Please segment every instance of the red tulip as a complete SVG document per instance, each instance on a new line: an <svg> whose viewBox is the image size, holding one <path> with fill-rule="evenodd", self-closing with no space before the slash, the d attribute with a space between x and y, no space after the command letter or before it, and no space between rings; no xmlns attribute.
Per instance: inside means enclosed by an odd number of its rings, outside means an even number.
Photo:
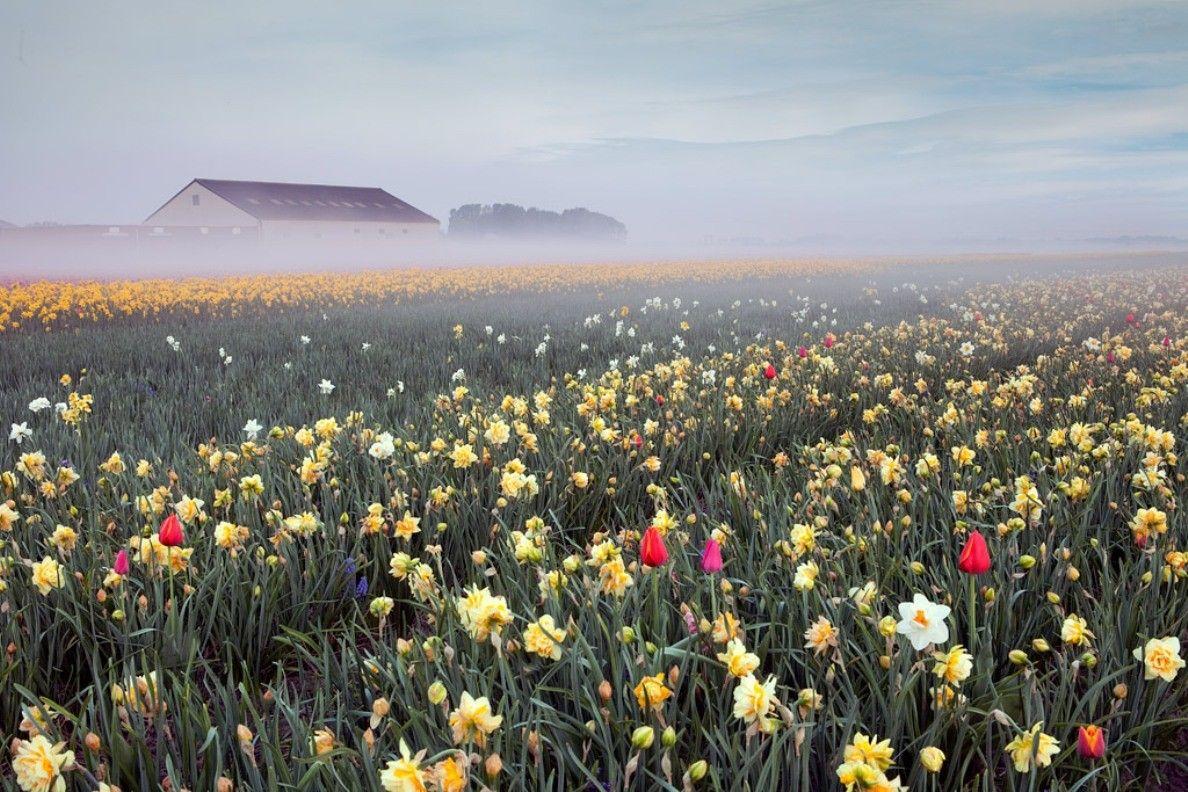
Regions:
<svg viewBox="0 0 1188 792"><path fill-rule="evenodd" d="M798 358L804 359L808 357L808 349L804 345L798 346L797 352Z"/></svg>
<svg viewBox="0 0 1188 792"><path fill-rule="evenodd" d="M184 532L180 519L174 514L170 514L161 524L158 531L158 538L161 544L167 547L181 546L184 542Z"/></svg>
<svg viewBox="0 0 1188 792"><path fill-rule="evenodd" d="M665 399L663 395L658 394L655 398L655 402L657 405L662 406L665 404Z"/></svg>
<svg viewBox="0 0 1188 792"><path fill-rule="evenodd" d="M769 380L775 379L777 375L777 371L773 364L768 363L765 368L763 374L766 379Z"/></svg>
<svg viewBox="0 0 1188 792"><path fill-rule="evenodd" d="M1107 353L1106 359L1109 364L1115 364L1115 356L1112 350Z"/></svg>
<svg viewBox="0 0 1188 792"><path fill-rule="evenodd" d="M668 562L668 553L662 536L657 528L650 525L643 535L640 547L640 557L643 564L650 567L659 567Z"/></svg>
<svg viewBox="0 0 1188 792"><path fill-rule="evenodd" d="M642 447L644 442L642 435L636 433L633 438L633 442L636 448L638 449Z"/></svg>
<svg viewBox="0 0 1188 792"><path fill-rule="evenodd" d="M831 334L829 334L824 337L823 344L826 349L831 349L835 342L835 337Z"/></svg>
<svg viewBox="0 0 1188 792"><path fill-rule="evenodd" d="M718 572L722 569L723 564L720 543L711 537L707 539L701 555L701 568L703 572L710 574Z"/></svg>
<svg viewBox="0 0 1188 792"><path fill-rule="evenodd" d="M1087 725L1078 727L1077 744L1078 755L1086 759L1099 759L1104 756L1106 749L1106 734L1101 728L1095 725Z"/></svg>
<svg viewBox="0 0 1188 792"><path fill-rule="evenodd" d="M1135 315L1133 312L1129 312L1126 316L1126 322L1129 324L1135 324Z"/></svg>
<svg viewBox="0 0 1188 792"><path fill-rule="evenodd" d="M121 549L117 554L114 561L113 570L117 574L122 576L128 574L130 567L127 550Z"/></svg>
<svg viewBox="0 0 1188 792"><path fill-rule="evenodd" d="M975 529L969 536L965 545L961 551L958 562L959 569L963 572L974 575L980 575L986 573L991 567L991 559L984 536Z"/></svg>
<svg viewBox="0 0 1188 792"><path fill-rule="evenodd" d="M1171 345L1171 340L1169 335L1165 335L1162 340L1162 346L1165 348L1169 348Z"/></svg>

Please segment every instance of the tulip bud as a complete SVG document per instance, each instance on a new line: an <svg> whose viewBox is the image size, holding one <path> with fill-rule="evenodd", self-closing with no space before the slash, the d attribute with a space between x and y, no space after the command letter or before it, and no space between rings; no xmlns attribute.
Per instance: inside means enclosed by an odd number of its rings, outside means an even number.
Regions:
<svg viewBox="0 0 1188 792"><path fill-rule="evenodd" d="M1093 760L1102 758L1106 750L1106 734L1101 728L1095 725L1087 725L1078 727L1077 742L1077 752L1083 758Z"/></svg>
<svg viewBox="0 0 1188 792"><path fill-rule="evenodd" d="M958 563L958 568L963 572L974 575L984 574L990 570L991 566L990 554L984 536L975 529L969 536L959 556Z"/></svg>
<svg viewBox="0 0 1188 792"><path fill-rule="evenodd" d="M718 572L722 569L723 564L720 543L711 537L707 539L701 555L701 570L709 575Z"/></svg>
<svg viewBox="0 0 1188 792"><path fill-rule="evenodd" d="M655 568L666 564L668 560L668 552L664 540L658 529L653 526L649 526L644 533L640 546L640 560L644 565Z"/></svg>
<svg viewBox="0 0 1188 792"><path fill-rule="evenodd" d="M170 514L161 524L158 530L158 540L161 545L168 547L181 546L184 542L184 531L180 520L176 514Z"/></svg>

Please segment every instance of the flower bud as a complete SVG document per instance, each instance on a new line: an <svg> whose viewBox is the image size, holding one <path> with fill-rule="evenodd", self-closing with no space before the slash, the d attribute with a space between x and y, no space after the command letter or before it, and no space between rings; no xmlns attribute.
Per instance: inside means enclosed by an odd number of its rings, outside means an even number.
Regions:
<svg viewBox="0 0 1188 792"><path fill-rule="evenodd" d="M1032 641L1032 646L1033 650L1039 653L1045 653L1051 650L1050 644L1045 639L1037 638Z"/></svg>
<svg viewBox="0 0 1188 792"><path fill-rule="evenodd" d="M687 775L690 780L696 782L704 778L708 770L708 763L703 759L697 761L690 765L687 771Z"/></svg>
<svg viewBox="0 0 1188 792"><path fill-rule="evenodd" d="M651 747L654 742L655 734L653 727L649 726L640 726L633 731L631 739L632 744L636 749L645 750Z"/></svg>
<svg viewBox="0 0 1188 792"><path fill-rule="evenodd" d="M934 746L928 746L920 750L919 758L920 763L928 773L938 773L942 767L946 757L942 750Z"/></svg>
<svg viewBox="0 0 1188 792"><path fill-rule="evenodd" d="M1008 655L1010 662L1016 665L1026 665L1029 661L1028 655L1024 651L1016 649L1011 651Z"/></svg>
<svg viewBox="0 0 1188 792"><path fill-rule="evenodd" d="M669 748L673 747L676 743L677 739L677 734L675 730L672 726L669 726L662 732L661 739L662 746Z"/></svg>
<svg viewBox="0 0 1188 792"><path fill-rule="evenodd" d="M1036 563L1036 558L1030 555L1022 555L1019 559L1019 566L1025 570L1030 570Z"/></svg>
<svg viewBox="0 0 1188 792"><path fill-rule="evenodd" d="M435 705L439 705L445 700L447 693L445 686L440 680L435 680L429 687L427 691L428 697L431 703Z"/></svg>

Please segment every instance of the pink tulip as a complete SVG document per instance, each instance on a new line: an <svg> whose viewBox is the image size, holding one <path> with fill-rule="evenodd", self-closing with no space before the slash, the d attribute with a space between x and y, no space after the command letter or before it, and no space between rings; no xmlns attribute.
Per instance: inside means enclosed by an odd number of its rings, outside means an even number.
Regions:
<svg viewBox="0 0 1188 792"><path fill-rule="evenodd" d="M710 574L718 572L722 569L723 565L720 543L712 538L708 538L701 555L701 568L703 572Z"/></svg>
<svg viewBox="0 0 1188 792"><path fill-rule="evenodd" d="M130 567L128 555L126 549L121 549L117 554L114 561L113 570L116 574L123 576L128 574Z"/></svg>

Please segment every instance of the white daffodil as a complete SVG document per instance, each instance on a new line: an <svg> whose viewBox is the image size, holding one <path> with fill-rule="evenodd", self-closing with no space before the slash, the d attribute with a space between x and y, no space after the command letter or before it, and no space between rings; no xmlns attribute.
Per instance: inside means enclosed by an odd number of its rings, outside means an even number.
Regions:
<svg viewBox="0 0 1188 792"><path fill-rule="evenodd" d="M33 433L31 429L27 426L27 422L22 422L19 424L15 423L11 424L10 439L20 445L25 440L31 438Z"/></svg>
<svg viewBox="0 0 1188 792"><path fill-rule="evenodd" d="M947 606L931 602L923 594L915 593L912 602L901 603L898 607L901 618L896 627L896 632L906 636L915 650L919 651L931 643L940 644L948 641L949 631L945 620L952 610Z"/></svg>
<svg viewBox="0 0 1188 792"><path fill-rule="evenodd" d="M250 419L245 424L242 430L247 436L248 440L256 440L263 427L256 419Z"/></svg>
<svg viewBox="0 0 1188 792"><path fill-rule="evenodd" d="M323 395L328 395L332 393L335 388L334 384L328 379L324 379L319 383L318 388Z"/></svg>
<svg viewBox="0 0 1188 792"><path fill-rule="evenodd" d="M52 404L47 397L40 397L29 403L28 408L31 412L38 413L44 410L50 408Z"/></svg>

